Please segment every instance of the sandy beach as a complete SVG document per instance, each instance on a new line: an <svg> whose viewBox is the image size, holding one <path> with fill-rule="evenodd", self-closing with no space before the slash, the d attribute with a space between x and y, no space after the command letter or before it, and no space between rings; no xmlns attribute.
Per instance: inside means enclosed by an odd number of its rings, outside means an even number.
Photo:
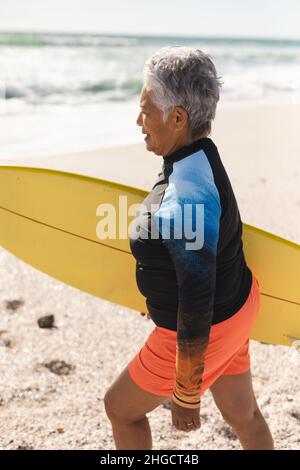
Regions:
<svg viewBox="0 0 300 470"><path fill-rule="evenodd" d="M103 400L106 390L143 344L153 327L153 323L135 312L84 293L55 280L24 263L0 247L0 369L2 378L0 388L0 449L114 449L111 427L105 413ZM299 137L300 105L227 105L220 103L211 137L218 147L222 160L230 178L239 206L242 220L300 244L300 162L300 142ZM300 449L300 356L290 347L265 345L251 340L251 357L254 389L258 403L271 429L276 449ZM147 151L141 137L141 144L38 158L2 159L0 165L14 165L49 168L94 176L150 190L161 168L162 158ZM173 428L167 402L148 416L152 427L154 449L241 449L239 442L218 411L209 391L203 396L201 413L202 427L196 433L183 434ZM46 315L55 315L55 329L41 329L36 320Z"/></svg>

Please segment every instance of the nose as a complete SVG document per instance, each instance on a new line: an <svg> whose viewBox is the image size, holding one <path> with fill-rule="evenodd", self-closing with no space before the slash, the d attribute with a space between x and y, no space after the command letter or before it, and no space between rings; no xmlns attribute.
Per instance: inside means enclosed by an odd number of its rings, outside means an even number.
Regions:
<svg viewBox="0 0 300 470"><path fill-rule="evenodd" d="M136 121L136 122L138 126L142 126L142 119L141 118L142 112L140 112Z"/></svg>

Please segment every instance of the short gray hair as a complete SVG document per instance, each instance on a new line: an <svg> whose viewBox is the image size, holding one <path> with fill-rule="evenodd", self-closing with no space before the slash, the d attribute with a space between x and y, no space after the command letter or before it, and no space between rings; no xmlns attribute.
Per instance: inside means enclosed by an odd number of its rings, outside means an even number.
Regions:
<svg viewBox="0 0 300 470"><path fill-rule="evenodd" d="M217 103L219 99L219 93L222 83L217 75L216 69L209 55L196 48L181 46L168 46L162 48L149 58L144 65L143 74L143 83L156 106L163 111L163 120L166 121L170 113L175 106L181 106L187 111L189 119L189 131L190 137L193 141L201 137L209 135L211 131L211 122L215 116Z"/></svg>

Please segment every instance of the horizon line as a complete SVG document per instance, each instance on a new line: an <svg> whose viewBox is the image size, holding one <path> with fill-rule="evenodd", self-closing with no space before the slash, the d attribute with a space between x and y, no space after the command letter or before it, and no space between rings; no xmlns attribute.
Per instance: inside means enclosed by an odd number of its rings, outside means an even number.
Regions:
<svg viewBox="0 0 300 470"><path fill-rule="evenodd" d="M276 37L246 36L208 35L197 36L195 35L185 35L181 34L177 35L173 34L147 33L110 32L82 31L76 30L78 31L32 30L12 30L0 28L0 34L31 34L68 35L76 35L105 36L111 36L115 37L120 36L132 37L147 38L191 39L205 39L226 40L259 41L269 41L300 42L300 37L289 38L285 37Z"/></svg>

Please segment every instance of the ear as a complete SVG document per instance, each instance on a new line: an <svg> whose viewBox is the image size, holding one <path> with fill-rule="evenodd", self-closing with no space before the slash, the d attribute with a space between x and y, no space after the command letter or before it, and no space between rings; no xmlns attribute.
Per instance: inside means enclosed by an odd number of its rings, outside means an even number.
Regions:
<svg viewBox="0 0 300 470"><path fill-rule="evenodd" d="M179 130L180 129L184 127L188 124L188 114L186 110L182 107L180 106L176 106L176 128L177 126Z"/></svg>

